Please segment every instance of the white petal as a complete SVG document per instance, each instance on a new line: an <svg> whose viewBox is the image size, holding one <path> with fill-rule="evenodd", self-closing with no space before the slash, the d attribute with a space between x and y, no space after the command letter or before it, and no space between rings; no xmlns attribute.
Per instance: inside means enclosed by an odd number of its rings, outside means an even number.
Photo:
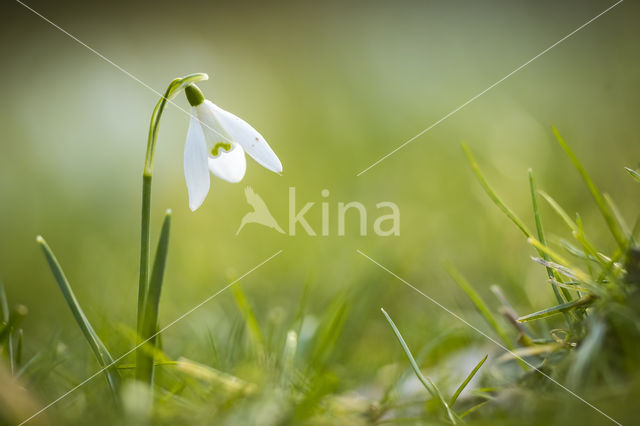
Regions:
<svg viewBox="0 0 640 426"><path fill-rule="evenodd" d="M209 168L214 175L222 179L232 183L240 182L244 177L246 170L246 160L244 152L240 145L233 143L230 151L219 150L219 155L215 157L210 155L208 159Z"/></svg>
<svg viewBox="0 0 640 426"><path fill-rule="evenodd" d="M195 108L191 109L192 116L190 120L185 146L184 157L184 173L189 196L189 207L193 211L200 207L207 195L210 187L210 180L208 168L208 152L204 134L199 121L195 116Z"/></svg>
<svg viewBox="0 0 640 426"><path fill-rule="evenodd" d="M277 173L282 172L282 164L262 135L246 122L233 114L220 108L206 99L202 104L212 109L217 122L221 125L225 132L230 135L234 142L239 143L249 155L261 165L266 168Z"/></svg>
<svg viewBox="0 0 640 426"><path fill-rule="evenodd" d="M232 137L227 133L218 120L213 103L207 100L204 101L204 102L196 107L197 116L201 123L202 129L205 135L208 151L212 150L216 144L221 142L226 143L232 143L233 141Z"/></svg>

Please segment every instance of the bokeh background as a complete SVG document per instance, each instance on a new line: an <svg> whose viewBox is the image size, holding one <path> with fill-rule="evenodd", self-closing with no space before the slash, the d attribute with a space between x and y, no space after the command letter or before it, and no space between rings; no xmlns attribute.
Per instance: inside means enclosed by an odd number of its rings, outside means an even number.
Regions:
<svg viewBox="0 0 640 426"><path fill-rule="evenodd" d="M577 153L602 190L611 194L630 223L638 209L638 188L622 167L637 167L640 102L639 7L628 0L359 178L355 174L611 5L609 1L244 2L52 2L32 0L27 4L161 93L173 77L200 71L211 75L200 86L208 99L246 119L265 136L285 166L281 177L249 160L245 181L234 185L214 179L209 197L196 213L189 212L182 167L182 152L189 117L170 105L162 120L154 171L152 239L154 245L165 208L174 212L169 260L161 306L161 323L167 323L280 249L283 253L240 282L264 327L276 327L294 317L304 290L308 288L308 315L318 319L338 298L352 300L341 349L332 355L345 388L373 375L399 352L379 308L388 309L411 343L420 346L448 327L465 328L450 316L356 253L358 248L462 316L481 325L469 302L443 271L443 261L451 261L495 305L488 286L499 283L521 315L554 302L543 270L529 259L535 252L480 191L459 145L465 141L502 197L532 225L526 169L533 168L540 185L570 212L580 212L588 232L605 247L613 247L587 191L550 132L554 124ZM71 351L66 365L77 382L96 367L76 360L91 357L34 240L42 233L56 253L87 314L117 354L126 351L128 341L112 331L115 324L132 327L135 320L142 169L150 114L159 97L14 1L2 4L0 132L0 274L12 303L26 304L25 350L32 354L56 336ZM319 234L321 201L330 203L331 236L282 235L254 224L235 235L240 219L249 209L242 190L249 184L261 195L282 227L287 228L289 186L296 188L297 203L316 202L307 218ZM224 293L166 332L164 340L167 353L203 359L204 330L223 335L239 316L231 294ZM347 236L336 236L336 207L339 202L359 201L368 207L370 236L359 237L357 221L347 221ZM401 210L401 236L380 238L371 232L379 201L394 201ZM571 237L546 205L542 208L547 232L563 237ZM41 392L46 396L60 391L44 379ZM466 338L480 346L487 343L469 333ZM189 107L183 95L174 100L183 108Z"/></svg>

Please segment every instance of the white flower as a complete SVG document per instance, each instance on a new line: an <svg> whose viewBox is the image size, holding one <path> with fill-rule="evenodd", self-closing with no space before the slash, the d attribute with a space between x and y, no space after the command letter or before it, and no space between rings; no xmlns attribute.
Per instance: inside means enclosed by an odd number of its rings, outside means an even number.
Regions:
<svg viewBox="0 0 640 426"><path fill-rule="evenodd" d="M282 172L282 164L264 138L250 125L238 117L220 108L205 98L196 86L192 85L184 89L191 106L191 117L185 145L184 160L184 171L189 197L189 207L193 211L200 207L207 195L210 187L209 170L217 177L233 183L243 180L246 169L245 152L265 168L277 173Z"/></svg>

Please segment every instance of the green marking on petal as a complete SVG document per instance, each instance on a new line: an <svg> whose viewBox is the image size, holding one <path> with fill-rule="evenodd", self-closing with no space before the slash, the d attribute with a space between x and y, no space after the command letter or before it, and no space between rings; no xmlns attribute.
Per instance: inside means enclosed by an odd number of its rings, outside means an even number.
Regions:
<svg viewBox="0 0 640 426"><path fill-rule="evenodd" d="M229 152L231 149L231 143L219 142L215 144L215 145L211 151L211 154L215 157L217 157L219 153L219 149L222 148L225 152Z"/></svg>

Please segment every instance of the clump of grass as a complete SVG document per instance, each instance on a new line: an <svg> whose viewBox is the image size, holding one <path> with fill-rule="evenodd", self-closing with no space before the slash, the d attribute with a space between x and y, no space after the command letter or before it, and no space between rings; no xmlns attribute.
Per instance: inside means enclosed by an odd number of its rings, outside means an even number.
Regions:
<svg viewBox="0 0 640 426"><path fill-rule="evenodd" d="M637 244L638 220L632 229L626 224L613 200L606 194L601 193L571 148L554 127L554 135L585 183L616 245L615 251L605 255L587 235L579 215L574 219L549 194L537 190L532 171L528 171L537 236L533 235L523 220L500 198L484 176L469 149L463 144L463 149L480 184L491 200L519 229L538 254L531 259L545 268L546 280L559 303L511 320L518 337L510 339L477 293L462 276L450 267L451 274L495 332L511 351L507 358L522 360L526 358L528 362L577 390L612 382L625 383L627 377L631 377L638 367L640 351L640 249ZM574 242L561 241L560 248L564 254L548 245L537 200L539 194L568 226L574 238ZM548 331L553 320L556 315L564 315L565 327ZM533 333L521 326L531 322L543 322L540 333ZM628 173L637 180L638 172L627 168Z"/></svg>

